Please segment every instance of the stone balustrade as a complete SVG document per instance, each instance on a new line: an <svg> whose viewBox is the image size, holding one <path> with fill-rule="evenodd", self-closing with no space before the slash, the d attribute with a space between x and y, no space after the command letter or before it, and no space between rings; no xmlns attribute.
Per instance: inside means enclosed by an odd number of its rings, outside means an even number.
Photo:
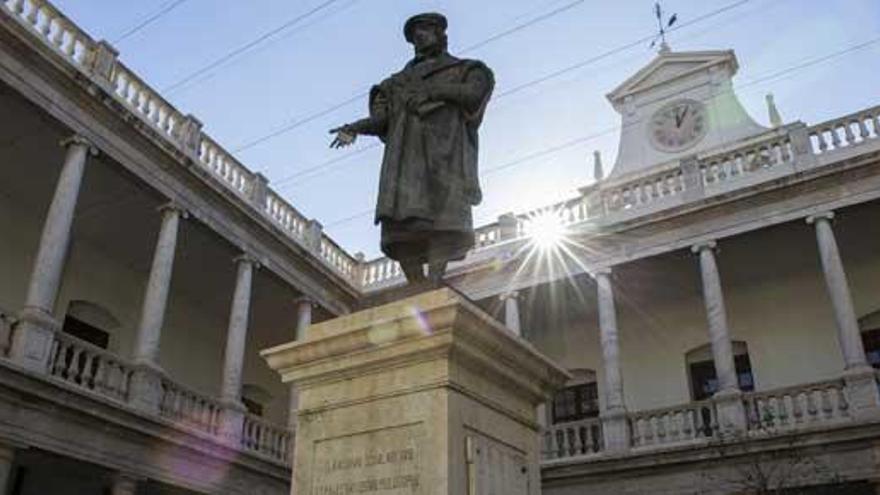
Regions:
<svg viewBox="0 0 880 495"><path fill-rule="evenodd" d="M64 382L106 397L123 402L127 400L130 381L133 371L132 366L120 359L115 355L81 340L58 331L54 336L54 342L51 350L48 368L49 375Z"/></svg>
<svg viewBox="0 0 880 495"><path fill-rule="evenodd" d="M590 418L583 420L554 424L546 429L543 434L543 459L556 459L600 453L604 449L601 419L597 418Z"/></svg>
<svg viewBox="0 0 880 495"><path fill-rule="evenodd" d="M182 129L186 117L133 72L124 66L121 62L117 62L109 76L109 83L113 96L130 111L161 136L169 140L176 141Z"/></svg>
<svg viewBox="0 0 880 495"><path fill-rule="evenodd" d="M674 166L668 166L643 177L639 178L606 188L602 188L602 197L606 212L613 212L637 208L651 204L661 199L681 194L685 189L684 175L676 163Z"/></svg>
<svg viewBox="0 0 880 495"><path fill-rule="evenodd" d="M223 408L218 401L201 394L164 378L161 383L161 390L160 415L174 421L178 424L211 434L218 434Z"/></svg>
<svg viewBox="0 0 880 495"><path fill-rule="evenodd" d="M795 159L791 141L788 135L772 136L773 137L739 148L723 153L710 156L699 160L699 169L703 185L707 188L730 181L735 181L748 175L762 172L782 164L790 163Z"/></svg>
<svg viewBox="0 0 880 495"><path fill-rule="evenodd" d="M335 271L349 281L354 281L358 280L358 276L359 262L333 241L325 237L320 240L320 256L323 261Z"/></svg>
<svg viewBox="0 0 880 495"><path fill-rule="evenodd" d="M843 422L851 420L848 403L846 398L844 380L833 380L771 391L745 394L743 399L749 432L767 432L791 430L814 425L825 425L836 422Z"/></svg>
<svg viewBox="0 0 880 495"><path fill-rule="evenodd" d="M838 118L810 127L809 133L813 154L823 154L830 151L860 144L880 137L880 106L875 106L870 108Z"/></svg>
<svg viewBox="0 0 880 495"><path fill-rule="evenodd" d="M842 378L764 391L743 393L741 401L746 420L744 436L768 436L812 428L825 428L848 424L856 420L850 411L845 382ZM664 408L626 413L630 435L630 451L670 448L685 445L710 445L711 441L722 440L719 430L717 408L713 399ZM555 424L546 428L543 434L543 460L563 459L594 454L605 454L602 423L598 417L585 420Z"/></svg>
<svg viewBox="0 0 880 495"><path fill-rule="evenodd" d="M202 135L198 156L198 163L204 167L228 187L243 197L247 197L253 186L254 174L250 171L214 140L206 135Z"/></svg>
<svg viewBox="0 0 880 495"><path fill-rule="evenodd" d="M712 437L717 430L717 413L713 401L700 401L673 407L630 413L629 420L632 448L661 446L679 444Z"/></svg>
<svg viewBox="0 0 880 495"><path fill-rule="evenodd" d="M92 47L95 43L87 34L68 19L48 1L40 0L1 0L0 4L26 26L44 42L72 63L79 66L86 66L90 61Z"/></svg>
<svg viewBox="0 0 880 495"><path fill-rule="evenodd" d="M256 416L247 414L244 419L241 445L243 449L284 463L290 463L291 455L293 449L292 436L290 431L272 424Z"/></svg>

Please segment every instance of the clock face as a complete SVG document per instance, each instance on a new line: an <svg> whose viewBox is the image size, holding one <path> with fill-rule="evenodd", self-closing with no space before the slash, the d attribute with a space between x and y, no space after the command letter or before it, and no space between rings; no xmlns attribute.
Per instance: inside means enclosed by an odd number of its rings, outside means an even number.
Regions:
<svg viewBox="0 0 880 495"><path fill-rule="evenodd" d="M672 102L660 108L651 118L649 126L650 142L660 151L675 152L684 150L694 145L706 135L708 125L705 106L696 100L685 99Z"/></svg>

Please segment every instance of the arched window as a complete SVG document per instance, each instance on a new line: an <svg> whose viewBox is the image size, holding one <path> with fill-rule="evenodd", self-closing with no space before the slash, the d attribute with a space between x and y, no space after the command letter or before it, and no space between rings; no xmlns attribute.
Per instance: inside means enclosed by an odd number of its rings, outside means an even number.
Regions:
<svg viewBox="0 0 880 495"><path fill-rule="evenodd" d="M552 420L553 424L580 420L599 416L599 410L598 391L594 371L585 369L574 369L569 371L574 375L565 388L555 394L552 404Z"/></svg>
<svg viewBox="0 0 880 495"><path fill-rule="evenodd" d="M689 378L692 399L696 401L708 399L718 391L718 381L710 344L705 344L686 353L686 362ZM734 362L739 386L742 391L754 391L754 382L746 342L733 341Z"/></svg>
<svg viewBox="0 0 880 495"><path fill-rule="evenodd" d="M859 324L864 348L869 364L875 368L880 368L880 310L868 314L859 319Z"/></svg>
<svg viewBox="0 0 880 495"><path fill-rule="evenodd" d="M110 333L120 327L120 322L106 309L92 302L80 300L74 300L69 303L63 326L62 331L103 349L107 349L110 342Z"/></svg>

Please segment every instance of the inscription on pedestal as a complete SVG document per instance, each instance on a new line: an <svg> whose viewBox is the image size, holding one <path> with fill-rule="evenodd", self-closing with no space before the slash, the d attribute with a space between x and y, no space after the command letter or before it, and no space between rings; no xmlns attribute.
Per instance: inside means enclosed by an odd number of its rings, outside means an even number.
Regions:
<svg viewBox="0 0 880 495"><path fill-rule="evenodd" d="M314 445L314 467L310 495L328 495L375 494L389 495L418 494L422 483L419 468L421 444L423 438L421 425L417 424L384 429L318 441Z"/></svg>

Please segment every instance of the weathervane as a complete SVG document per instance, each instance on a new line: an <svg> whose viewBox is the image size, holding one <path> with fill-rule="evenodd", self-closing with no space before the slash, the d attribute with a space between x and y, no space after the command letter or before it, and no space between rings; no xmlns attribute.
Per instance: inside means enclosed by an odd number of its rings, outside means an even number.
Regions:
<svg viewBox="0 0 880 495"><path fill-rule="evenodd" d="M668 29L677 21L677 14L673 13L667 22L663 20L664 14L659 2L655 2L654 10L658 25L659 31L649 46L652 48L660 41L660 51L662 52L670 50L665 37L667 29Z"/></svg>

